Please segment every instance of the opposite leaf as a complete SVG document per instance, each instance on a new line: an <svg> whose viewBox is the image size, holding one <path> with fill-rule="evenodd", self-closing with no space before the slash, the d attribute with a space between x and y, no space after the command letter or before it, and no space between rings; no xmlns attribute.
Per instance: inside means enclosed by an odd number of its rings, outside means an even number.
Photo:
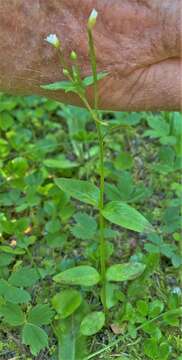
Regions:
<svg viewBox="0 0 182 360"><path fill-rule="evenodd" d="M115 224L123 227L130 230L143 233L153 232L154 231L151 224L149 223L145 217L136 210L127 204L121 201L112 201L105 206L102 212L103 215L106 219Z"/></svg>
<svg viewBox="0 0 182 360"><path fill-rule="evenodd" d="M124 264L116 264L108 268L106 275L107 280L110 281L119 282L131 280L136 278L142 274L145 269L146 265L141 263L126 263Z"/></svg>
<svg viewBox="0 0 182 360"><path fill-rule="evenodd" d="M58 187L63 191L67 193L72 197L80 201L97 207L98 206L99 198L99 190L95 185L88 181L71 179L67 178L63 178L59 179L56 179L55 182Z"/></svg>
<svg viewBox="0 0 182 360"><path fill-rule="evenodd" d="M61 82L50 83L52 84L43 85L40 87L46 90L48 90L55 91L62 90L66 92L73 91L75 88L72 83L71 81L59 81Z"/></svg>
<svg viewBox="0 0 182 360"><path fill-rule="evenodd" d="M53 278L54 281L59 283L71 285L91 286L92 286L98 283L100 279L100 276L96 269L90 266L81 265L81 266L74 267L66 270L55 276Z"/></svg>
<svg viewBox="0 0 182 360"><path fill-rule="evenodd" d="M94 84L94 78L91 74L91 76L89 76L83 79L85 80L82 81L84 86L86 86L86 87ZM97 74L97 79L98 81L106 77L106 75L107 77L109 73L105 72L101 72Z"/></svg>

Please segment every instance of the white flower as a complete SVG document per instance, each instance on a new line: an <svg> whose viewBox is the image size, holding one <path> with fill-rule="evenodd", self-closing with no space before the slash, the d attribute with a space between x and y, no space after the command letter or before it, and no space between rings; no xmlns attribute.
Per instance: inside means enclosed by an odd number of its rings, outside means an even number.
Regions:
<svg viewBox="0 0 182 360"><path fill-rule="evenodd" d="M89 17L88 22L88 27L91 31L92 30L96 23L98 15L98 13L96 9L93 9Z"/></svg>
<svg viewBox="0 0 182 360"><path fill-rule="evenodd" d="M52 45L56 48L58 49L60 46L60 41L56 34L49 34L45 40L47 42Z"/></svg>

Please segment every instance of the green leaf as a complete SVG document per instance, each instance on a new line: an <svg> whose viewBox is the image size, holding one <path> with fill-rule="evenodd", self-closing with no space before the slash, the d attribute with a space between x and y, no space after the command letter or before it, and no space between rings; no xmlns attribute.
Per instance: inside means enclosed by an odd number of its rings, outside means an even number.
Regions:
<svg viewBox="0 0 182 360"><path fill-rule="evenodd" d="M137 303L137 309L140 314L145 317L146 315L147 317L148 311L149 306L147 301L142 300L138 300Z"/></svg>
<svg viewBox="0 0 182 360"><path fill-rule="evenodd" d="M151 359L155 360L159 359L159 351L157 341L154 339L149 339L144 341L144 351L145 355L146 355Z"/></svg>
<svg viewBox="0 0 182 360"><path fill-rule="evenodd" d="M15 248L8 246L3 245L1 246L0 247L0 251L2 251L6 253L17 255L21 255L25 254L25 251L24 250L19 248Z"/></svg>
<svg viewBox="0 0 182 360"><path fill-rule="evenodd" d="M53 316L53 312L49 305L50 304L38 304L29 311L28 316L28 322L38 326L50 324Z"/></svg>
<svg viewBox="0 0 182 360"><path fill-rule="evenodd" d="M120 170L122 169L124 170L132 168L133 164L133 160L132 156L128 153L127 152L123 152L115 159L114 164L116 168L116 169Z"/></svg>
<svg viewBox="0 0 182 360"><path fill-rule="evenodd" d="M78 291L69 289L70 290L65 290L55 295L52 299L52 304L54 309L55 309L62 319L64 319L73 314L80 305L82 301L82 299L81 295Z"/></svg>
<svg viewBox="0 0 182 360"><path fill-rule="evenodd" d="M25 320L25 318L24 314L21 309L19 305L7 302L5 305L0 306L0 315L4 317L4 321L10 325L13 326L19 326L23 324Z"/></svg>
<svg viewBox="0 0 182 360"><path fill-rule="evenodd" d="M46 167L56 169L69 169L74 168L79 166L79 164L78 163L74 161L70 161L69 159L66 159L64 155L63 155L53 159L47 159L43 161L43 163Z"/></svg>
<svg viewBox="0 0 182 360"><path fill-rule="evenodd" d="M106 276L108 281L120 282L121 281L126 281L134 279L138 277L142 274L146 267L146 265L141 263L126 263L124 264L117 264L113 265L107 269Z"/></svg>
<svg viewBox="0 0 182 360"><path fill-rule="evenodd" d="M94 78L93 76L89 76L85 78L84 79L82 82L85 87L86 85L86 87L94 84ZM104 78L110 74L106 72L101 72L97 74L97 79L98 81Z"/></svg>
<svg viewBox="0 0 182 360"><path fill-rule="evenodd" d="M71 81L59 81L61 82L50 83L52 84L42 85L41 87L42 89L54 91L63 90L66 92L72 91L76 89L75 88Z"/></svg>
<svg viewBox="0 0 182 360"><path fill-rule="evenodd" d="M170 346L167 342L163 342L160 344L158 344L156 340L152 338L153 339L145 340L144 345L144 353L151 359L156 360L160 359L165 360L167 360L171 352Z"/></svg>
<svg viewBox="0 0 182 360"><path fill-rule="evenodd" d="M89 314L82 320L80 328L80 332L84 335L86 336L90 336L95 334L99 332L103 327L105 323L105 316L103 312L93 312Z"/></svg>
<svg viewBox="0 0 182 360"><path fill-rule="evenodd" d="M164 304L159 300L157 299L155 300L151 303L149 305L149 317L151 318L155 318L157 316L161 314L164 309Z"/></svg>
<svg viewBox="0 0 182 360"><path fill-rule="evenodd" d="M168 342L162 342L159 347L160 359L168 360L166 359L168 359L170 354L171 354L171 347Z"/></svg>
<svg viewBox="0 0 182 360"><path fill-rule="evenodd" d="M153 339L157 340L157 341L161 339L162 335L160 328L153 322L152 323L148 323L144 324L142 328L144 332L145 332L150 335Z"/></svg>
<svg viewBox="0 0 182 360"><path fill-rule="evenodd" d="M36 269L35 269L28 267L22 267L22 268L11 274L11 275L8 281L11 284L15 286L26 287L31 287L35 285L35 284L39 279Z"/></svg>
<svg viewBox="0 0 182 360"><path fill-rule="evenodd" d="M102 212L103 215L106 219L115 224L123 227L127 229L132 230L138 232L145 233L152 232L153 230L152 225L148 222L146 218L136 210L127 204L123 202L119 201L112 201L105 206Z"/></svg>
<svg viewBox="0 0 182 360"><path fill-rule="evenodd" d="M16 173L17 176L24 176L24 175L26 172L28 168L28 163L26 159L22 157L18 157L14 159L9 164L9 169L11 172L12 173Z"/></svg>
<svg viewBox="0 0 182 360"><path fill-rule="evenodd" d="M120 290L120 288L118 284L107 283L106 286L106 305L108 309L112 308L114 306L118 303L118 297L116 295ZM101 298L103 304L103 288L101 292Z"/></svg>
<svg viewBox="0 0 182 360"><path fill-rule="evenodd" d="M96 284L100 281L100 276L96 269L90 266L83 265L75 267L65 270L66 271L60 273L53 277L53 281L64 284L75 285L88 286L92 286Z"/></svg>
<svg viewBox="0 0 182 360"><path fill-rule="evenodd" d="M166 120L164 118L157 116L153 115L147 118L148 125L154 130L148 130L144 132L144 136L150 136L151 138L155 138L159 137L168 136L169 135L170 127Z"/></svg>
<svg viewBox="0 0 182 360"><path fill-rule="evenodd" d="M71 227L71 231L72 233L76 238L84 240L88 240L93 238L96 232L97 228L97 224L94 218L85 213L78 212L78 213L74 215L74 219L76 220L77 224Z"/></svg>
<svg viewBox="0 0 182 360"><path fill-rule="evenodd" d="M61 178L55 180L56 185L62 190L67 193L72 197L80 201L97 207L98 206L99 198L99 190L95 185L88 181L71 179L67 178Z"/></svg>
<svg viewBox="0 0 182 360"><path fill-rule="evenodd" d="M2 268L9 265L13 260L15 258L10 254L6 254L6 253L4 254L0 254L0 268Z"/></svg>
<svg viewBox="0 0 182 360"><path fill-rule="evenodd" d="M46 348L47 346L48 348L48 337L46 333L46 332L36 325L27 323L23 328L22 335L22 341L24 345L30 346L30 350L32 354L32 355L36 356L41 350Z"/></svg>
<svg viewBox="0 0 182 360"><path fill-rule="evenodd" d="M61 225L60 220L55 218L55 219L48 221L45 226L45 229L48 234L51 234L60 233L60 231Z"/></svg>
<svg viewBox="0 0 182 360"><path fill-rule="evenodd" d="M6 131L13 126L14 122L14 120L13 116L12 116L7 112L2 112L0 115L0 128L4 131Z"/></svg>
<svg viewBox="0 0 182 360"><path fill-rule="evenodd" d="M57 339L58 337L59 355L61 360L82 360L86 358L86 355L88 355L87 351L86 340L85 336L81 335L79 330L80 328L80 324L82 319L85 314L85 309L84 312L82 307L76 314L65 319L61 319L57 324L55 328Z"/></svg>
<svg viewBox="0 0 182 360"><path fill-rule="evenodd" d="M24 304L28 303L31 299L31 298L28 292L24 290L13 286L6 281L4 280L0 280L0 295L1 295L8 301L13 303L14 304Z"/></svg>

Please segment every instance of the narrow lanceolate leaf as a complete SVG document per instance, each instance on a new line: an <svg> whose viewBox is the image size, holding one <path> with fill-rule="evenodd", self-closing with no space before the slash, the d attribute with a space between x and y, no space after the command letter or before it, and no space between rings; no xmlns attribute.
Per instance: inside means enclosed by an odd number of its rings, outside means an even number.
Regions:
<svg viewBox="0 0 182 360"><path fill-rule="evenodd" d="M41 350L47 347L48 347L48 337L45 331L39 327L33 324L28 323L24 325L22 333L22 343L30 347L30 352L31 350L32 355L36 356Z"/></svg>
<svg viewBox="0 0 182 360"><path fill-rule="evenodd" d="M95 334L101 330L105 323L105 316L103 312L93 312L89 314L81 321L80 331L81 333L86 336L90 336Z"/></svg>
<svg viewBox="0 0 182 360"><path fill-rule="evenodd" d="M69 290L65 290L55 295L52 299L52 304L54 309L55 309L62 319L66 318L75 312L76 310L80 305L82 301L82 297L80 293L76 290L68 289Z"/></svg>
<svg viewBox="0 0 182 360"><path fill-rule="evenodd" d="M58 157L60 158L52 159L47 159L43 161L43 163L46 167L54 169L69 169L74 168L79 166L79 164L77 162L71 161L63 157Z"/></svg>
<svg viewBox="0 0 182 360"><path fill-rule="evenodd" d="M86 86L86 87L94 84L94 78L91 74L91 76L89 76L83 79L85 80L82 81L84 86ZM104 78L110 74L106 72L101 72L97 74L97 79L98 81Z"/></svg>
<svg viewBox="0 0 182 360"><path fill-rule="evenodd" d="M137 231L135 232L148 233L154 231L152 226L144 216L139 212L138 211L127 204L121 201L113 201L109 203L108 203L103 210L102 214L106 219L115 224L130 230Z"/></svg>
<svg viewBox="0 0 182 360"><path fill-rule="evenodd" d="M127 263L123 264L115 264L108 268L106 275L107 280L110 281L119 282L131 280L136 278L140 276L144 271L146 267L145 264L139 263Z"/></svg>
<svg viewBox="0 0 182 360"><path fill-rule="evenodd" d="M71 179L67 178L61 178L55 180L56 185L63 191L67 193L72 197L80 201L97 207L98 206L99 198L99 190L95 185L88 181Z"/></svg>
<svg viewBox="0 0 182 360"><path fill-rule="evenodd" d="M19 326L23 324L25 320L25 316L19 305L7 302L5 305L0 306L0 316L3 316L5 322L12 326Z"/></svg>
<svg viewBox="0 0 182 360"><path fill-rule="evenodd" d="M16 255L21 255L25 254L25 250L18 248L13 248L9 246L2 245L1 247L0 245L0 251L11 254Z"/></svg>
<svg viewBox="0 0 182 360"><path fill-rule="evenodd" d="M61 90L65 91L66 92L73 91L74 89L74 87L71 81L59 81L61 82L50 83L52 84L43 85L40 87L46 90L56 91Z"/></svg>
<svg viewBox="0 0 182 360"><path fill-rule="evenodd" d="M96 269L90 266L81 265L73 268L68 269L60 273L53 277L53 281L64 284L75 285L88 286L92 286L98 283L100 279L100 276Z"/></svg>

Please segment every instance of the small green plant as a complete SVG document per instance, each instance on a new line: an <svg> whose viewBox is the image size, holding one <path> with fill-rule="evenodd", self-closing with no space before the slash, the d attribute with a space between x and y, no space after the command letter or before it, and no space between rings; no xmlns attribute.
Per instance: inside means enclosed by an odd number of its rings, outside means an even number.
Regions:
<svg viewBox="0 0 182 360"><path fill-rule="evenodd" d="M112 201L106 204L104 200L105 180L104 155L104 139L107 134L107 124L101 120L99 109L99 101L98 82L107 76L106 72L97 73L96 53L93 35L93 31L98 14L94 8L89 18L87 26L89 53L92 75L82 79L80 69L78 63L78 55L75 51L71 51L70 58L72 62L72 66L67 65L67 61L63 53L60 39L54 34L48 36L46 41L55 47L58 53L61 64L63 68L63 74L69 80L41 86L42 88L52 91L63 90L67 93L72 92L77 94L91 115L96 127L99 150L100 165L99 169L100 181L99 189L95 184L87 180L78 180L67 178L56 179L55 182L59 188L73 198L90 205L98 211L99 221L99 259L100 265L97 270L92 266L82 265L68 269L54 276L54 281L63 285L70 285L86 287L91 287L100 283L102 285L100 298L103 305L103 311L90 313L83 318L80 327L80 331L82 335L92 335L101 330L107 320L108 306L109 299L107 295L109 287L112 282L120 282L134 279L141 275L145 269L145 264L138 262L131 263L117 264L108 267L107 244L105 236L105 219L116 225L138 232L147 233L153 232L153 228L143 215L123 201ZM74 290L65 290L53 298L53 306L63 318L69 316L79 307L81 300L79 293L73 295L74 299L69 306L69 301L72 297ZM94 102L93 107L87 99L86 88L93 85ZM60 359L66 359L61 354Z"/></svg>
<svg viewBox="0 0 182 360"><path fill-rule="evenodd" d="M67 360L112 359L181 360L182 346L180 331L181 301L180 279L182 262L180 254L181 245L180 228L181 185L178 178L180 162L181 113L126 113L100 112L98 90L100 80L107 81L108 73L97 73L94 34L98 12L93 12L87 28L90 59L90 76L83 80L79 66L79 53L73 52L65 58L60 41L55 34L46 38L54 46L65 73L65 81L47 85L82 94L85 109L69 106L34 96L23 98L0 94L0 208L0 358L5 359L15 358L25 360L41 359L48 360ZM88 86L92 86L94 100L91 105L86 96ZM148 221L136 210L141 209ZM146 141L146 136L155 139ZM101 207L101 193L104 201ZM155 226L155 233L149 222Z"/></svg>
<svg viewBox="0 0 182 360"><path fill-rule="evenodd" d="M100 114L98 110L99 104L98 81L109 75L106 73L97 73L97 68L96 55L93 36L93 29L96 24L98 14L95 8L88 19L87 30L90 60L92 72L91 76L82 79L80 73L80 69L77 62L78 56L75 51L71 51L70 58L73 63L72 67L69 67L62 51L61 42L56 35L49 35L46 40L57 49L61 63L63 67L63 73L69 80L42 86L42 88L49 90L62 90L75 93L79 96L83 103L90 113L96 126L99 146L100 166L99 170L100 178L100 185L99 190L95 185L88 181L68 179L59 179L55 180L56 184L65 192L71 196L98 209L99 215L99 230L100 244L99 248L100 256L100 273L101 277L96 276L97 280L92 282L96 283L101 281L102 285L102 299L105 315L107 314L106 285L107 281L112 277L111 281L121 281L123 272L126 280L139 275L144 271L144 266L139 264L133 267L131 271L132 265L128 264L125 271L120 265L107 270L106 257L106 242L104 234L105 222L105 218L113 223L132 230L140 232L148 232L152 231L152 227L144 217L137 211L125 203L117 201L104 205L104 187L105 183L104 178L104 139L105 133L102 128L107 127L107 123L101 121ZM85 268L79 270L79 279L78 284L87 286L89 281L92 276L93 269L88 270L88 278L85 274ZM92 107L87 100L86 91L86 87L93 85L94 97L94 106ZM77 277L77 268L71 270L70 274L70 278L66 280L62 280L63 283L71 284L71 278L74 279L74 273ZM61 282L62 276L53 278ZM112 276L109 275L112 269ZM116 276L119 280L115 280ZM130 270L132 274L130 277Z"/></svg>

